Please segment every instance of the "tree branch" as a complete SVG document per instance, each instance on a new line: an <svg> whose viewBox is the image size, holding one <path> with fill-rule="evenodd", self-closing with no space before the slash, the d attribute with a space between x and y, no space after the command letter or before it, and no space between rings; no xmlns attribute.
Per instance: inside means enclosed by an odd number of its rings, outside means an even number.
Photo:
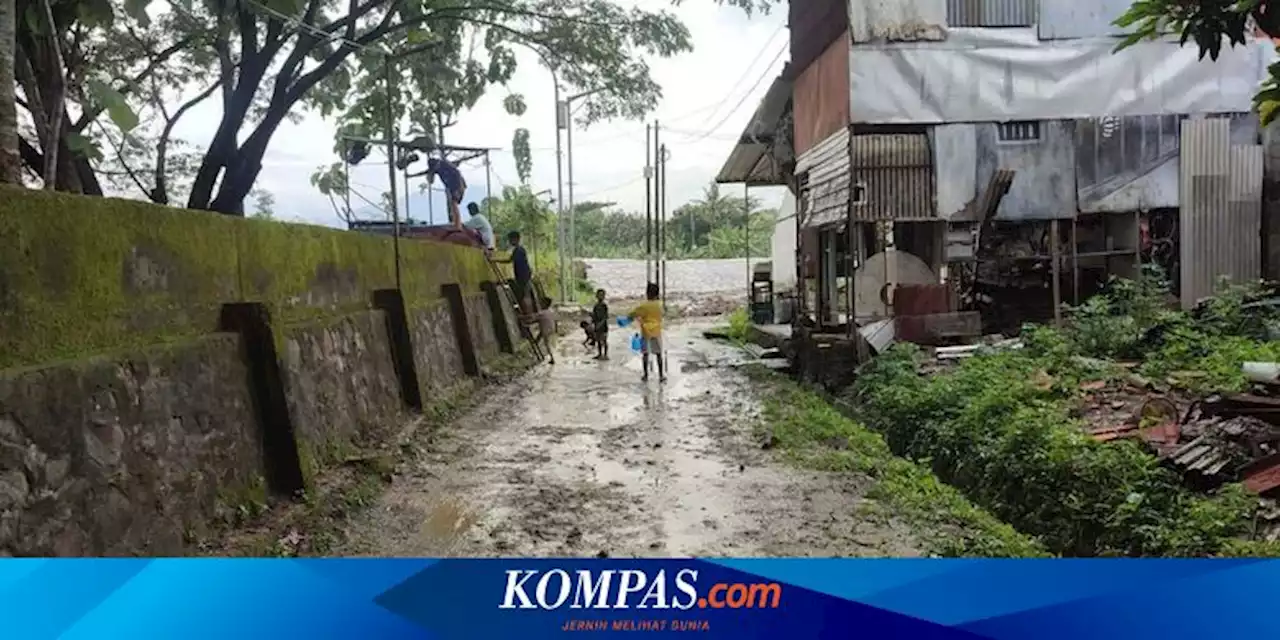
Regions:
<svg viewBox="0 0 1280 640"><path fill-rule="evenodd" d="M178 121L188 110L209 97L222 84L219 79L178 108L170 118L161 103L161 110L165 116L166 122L156 146L156 162L154 172L154 189L148 194L155 203L168 205L169 201L167 190L167 150L173 129Z"/></svg>
<svg viewBox="0 0 1280 640"><path fill-rule="evenodd" d="M153 55L146 68L125 83L118 91L125 95L134 90L162 67L171 57L191 44L195 40L194 36L185 38L161 51ZM71 128L73 132L80 133L93 121L107 109L104 105L95 105L92 109L85 111Z"/></svg>
<svg viewBox="0 0 1280 640"><path fill-rule="evenodd" d="M111 145L120 164L124 169L127 174L144 194L151 198L152 192L140 180L135 172L129 165L124 157L122 147L115 142L108 132L106 128L99 123L95 123L98 127L104 137Z"/></svg>

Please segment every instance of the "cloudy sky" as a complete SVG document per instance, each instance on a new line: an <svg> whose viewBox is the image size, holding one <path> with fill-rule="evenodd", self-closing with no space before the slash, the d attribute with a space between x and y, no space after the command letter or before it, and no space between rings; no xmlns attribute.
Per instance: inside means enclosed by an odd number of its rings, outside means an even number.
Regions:
<svg viewBox="0 0 1280 640"><path fill-rule="evenodd" d="M675 10L691 31L694 51L672 59L649 61L665 96L653 118L663 121L664 138L672 153L668 168L669 210L700 195L721 167L734 142L786 60L785 10L752 17L709 0L687 0ZM497 86L446 132L446 142L466 146L502 148L493 155L493 190L519 183L510 146L512 133L518 126L530 129L534 163L531 184L537 189L556 189L554 102L551 74L533 54L525 52L509 90L525 95L528 111L519 118L507 115L500 104L507 90ZM332 152L333 126L311 113L300 124L284 124L273 138L258 185L274 194L278 218L328 225L341 224L327 200L309 182L316 167L338 161ZM645 122L605 122L573 133L574 201L611 201L626 209L643 212L645 193L643 177ZM176 135L194 142L207 143L218 123L218 100L208 100L184 119ZM352 171L353 190L375 202L387 187L386 165L356 166ZM467 199L484 197L484 166L478 161L462 169L471 188ZM766 206L775 206L782 196L777 189L752 189ZM434 209L437 221L443 218L443 198L436 194ZM670 6L663 0L641 0L647 4ZM413 218L425 218L428 212L412 210ZM582 88L566 87L571 94Z"/></svg>

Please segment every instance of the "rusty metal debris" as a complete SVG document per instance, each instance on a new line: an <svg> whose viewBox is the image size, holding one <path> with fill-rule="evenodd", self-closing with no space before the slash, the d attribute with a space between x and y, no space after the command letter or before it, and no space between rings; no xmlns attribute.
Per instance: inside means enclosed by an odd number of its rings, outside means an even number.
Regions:
<svg viewBox="0 0 1280 640"><path fill-rule="evenodd" d="M1159 396L1148 399L1125 423L1093 430L1089 435L1102 443L1122 439L1138 439L1155 452L1165 464L1179 472L1189 484L1211 490L1228 482L1241 481L1247 489L1259 494L1280 490L1280 398L1247 394L1236 394L1227 396L1214 396L1193 404L1180 417L1176 404L1168 398ZM1086 383L1088 390L1101 390L1097 383Z"/></svg>

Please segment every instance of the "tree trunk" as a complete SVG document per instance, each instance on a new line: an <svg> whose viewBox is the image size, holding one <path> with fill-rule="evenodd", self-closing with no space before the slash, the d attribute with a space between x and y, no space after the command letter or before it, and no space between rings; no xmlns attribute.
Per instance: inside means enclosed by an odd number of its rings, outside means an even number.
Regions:
<svg viewBox="0 0 1280 640"><path fill-rule="evenodd" d="M15 80L16 31L16 9L15 0L0 0L0 184L21 184L21 159L19 153Z"/></svg>

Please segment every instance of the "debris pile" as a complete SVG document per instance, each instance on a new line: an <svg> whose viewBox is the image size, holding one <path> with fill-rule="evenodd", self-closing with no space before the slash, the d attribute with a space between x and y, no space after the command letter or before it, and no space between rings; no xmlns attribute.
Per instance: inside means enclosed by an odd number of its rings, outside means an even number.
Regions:
<svg viewBox="0 0 1280 640"><path fill-rule="evenodd" d="M1121 424L1094 429L1089 433L1100 442L1132 437L1142 440L1165 464L1178 471L1190 484L1207 490L1238 480L1255 493L1266 494L1280 488L1280 398L1255 394L1216 395L1190 404L1185 411L1179 411L1176 397L1164 396L1150 397ZM1104 400L1108 407L1124 408L1125 400Z"/></svg>

